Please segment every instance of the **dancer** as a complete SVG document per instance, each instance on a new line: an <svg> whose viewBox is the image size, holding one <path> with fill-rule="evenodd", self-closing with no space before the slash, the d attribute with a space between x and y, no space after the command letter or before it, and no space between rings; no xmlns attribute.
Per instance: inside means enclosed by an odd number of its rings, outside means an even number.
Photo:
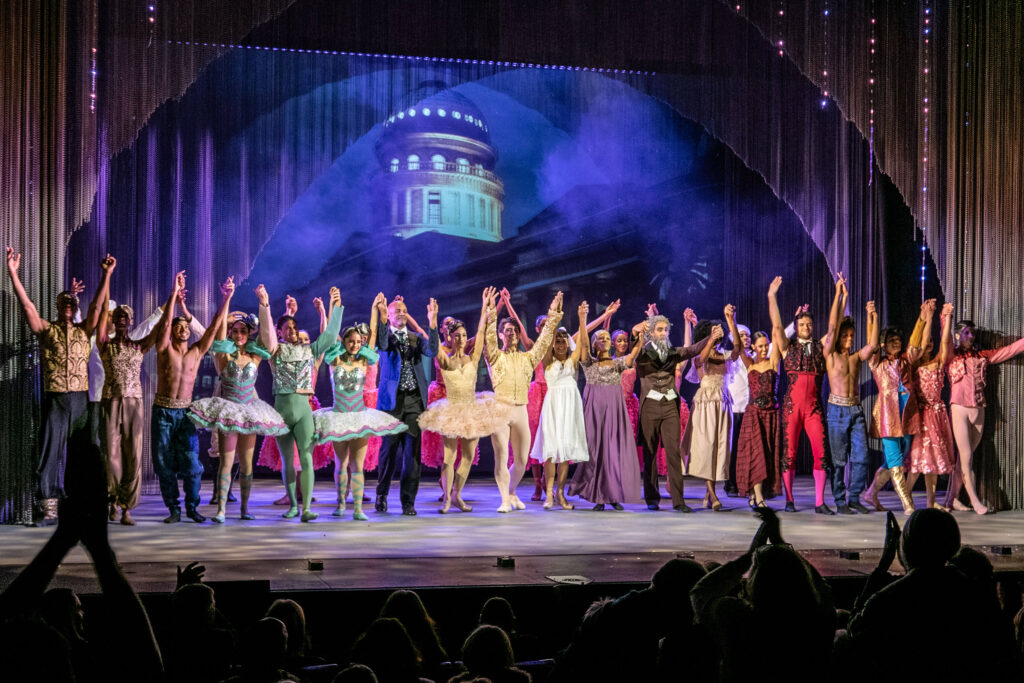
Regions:
<svg viewBox="0 0 1024 683"><path fill-rule="evenodd" d="M846 306L848 291L845 281L841 285L841 300L834 300L829 323L837 327L834 344L824 349L830 388L827 410L827 425L833 470L831 474L831 487L837 514L869 513L869 509L860 502L860 496L867 486L870 475L870 466L867 445L866 423L859 391L861 363L869 360L878 348L878 324L874 301L869 301L865 307L867 322L867 344L859 349L854 349L855 325L852 318L846 317L836 324ZM850 464L850 481L848 491L846 484L846 464Z"/></svg>
<svg viewBox="0 0 1024 683"><path fill-rule="evenodd" d="M388 305L383 297L378 297L377 309L380 316L376 344L381 356L379 380L378 409L389 413L409 427L407 432L387 437L382 444L375 504L376 512L387 512L387 497L396 468L401 468L400 496L403 515L416 516L415 501L419 485L421 462L420 448L421 434L418 419L427 404L427 380L422 359L436 357L439 348L436 314L437 310L436 301L431 298L427 307L429 336L407 330L407 306L399 296Z"/></svg>
<svg viewBox="0 0 1024 683"><path fill-rule="evenodd" d="M686 400L682 396L682 388L684 379L695 384L700 384L700 378L690 360L686 360L676 365L675 374L675 389L680 398L679 402L680 412L680 435L685 434L690 416L690 408ZM697 316L691 308L685 308L683 316L683 347L692 345L692 332L698 324ZM664 445L659 445L656 457L658 476L667 476L667 461ZM658 314L656 304L649 304L647 317ZM639 447L639 461L643 466L642 447Z"/></svg>
<svg viewBox="0 0 1024 683"><path fill-rule="evenodd" d="M702 506L720 512L723 508L715 490L715 481L724 481L728 478L732 427L732 414L731 397L725 382L728 362L738 360L741 350L740 343L736 342L728 352L717 342L724 337L721 321L713 320L702 323L710 330L710 342L706 344L694 363L700 376L700 386L693 400L693 410L682 439L681 450L687 462L688 475L706 480L706 490ZM738 340L739 335L735 322L735 307L728 303L723 310L731 339ZM697 330L697 336L704 336L701 330Z"/></svg>
<svg viewBox="0 0 1024 683"><path fill-rule="evenodd" d="M890 477L907 516L915 510L906 478L906 464L908 464L913 435L919 431L921 421L913 384L913 366L921 356L922 339L929 337L935 306L935 300L928 300L921 304L921 311L905 353L903 349L902 334L897 328L888 328L881 334L882 348L868 360L879 391L874 407L870 431L870 437L881 438L885 463L888 475L878 472L868 494L870 500L877 506L877 497L882 485Z"/></svg>
<svg viewBox="0 0 1024 683"><path fill-rule="evenodd" d="M218 506L217 512L211 519L217 523L224 523L234 461L237 453L239 462L240 496L240 520L256 519L248 510L253 478L253 458L256 436L275 437L287 434L288 427L281 415L268 404L257 397L255 385L261 360L269 360L270 356L253 338L258 329L258 321L255 315L239 312L232 312L230 328L226 317L217 333L217 338L211 348L220 383L220 395L194 401L189 408L189 417L198 427L211 430L211 436L218 442L219 464L215 499Z"/></svg>
<svg viewBox="0 0 1024 683"><path fill-rule="evenodd" d="M583 354L582 360L586 382L583 395L584 422L590 458L578 465L574 473L569 492L595 504L593 510L602 511L608 503L616 510L623 510L623 503L640 502L641 476L638 462L634 456L636 444L622 390L622 374L633 366L642 345L637 344L629 354L623 357L612 357L612 336L604 329L592 334L591 351ZM647 323L641 323L634 328L635 333L643 334Z"/></svg>
<svg viewBox="0 0 1024 683"><path fill-rule="evenodd" d="M823 413L820 399L822 379L826 370L823 348L831 347L835 331L832 319L826 334L821 340L813 339L813 317L803 309L795 318L797 337L793 341L785 336L777 299L777 294L783 279L778 275L769 286L768 297L774 343L780 350L789 382L783 404L783 448L786 460L783 477L786 499L785 512L796 512L793 496L796 457L801 430L806 433L810 442L814 461L815 513L830 515L836 514L824 502L824 485L826 480ZM836 285L835 298L840 297L843 278L840 272Z"/></svg>
<svg viewBox="0 0 1024 683"><path fill-rule="evenodd" d="M777 345L772 346L766 333L759 331L752 335L753 359L742 353L740 360L745 364L750 394L748 408L735 439L737 443L737 460L735 469L738 495L748 496L748 505L752 508L765 507L765 483L771 489L778 490L780 445L779 417L776 391L781 355Z"/></svg>
<svg viewBox="0 0 1024 683"><path fill-rule="evenodd" d="M407 431L407 426L390 414L364 406L363 391L367 368L376 364L380 358L373 347L376 341L377 314L376 303L385 301L383 294L378 294L371 317L370 345L364 345L360 330L354 326L344 329L341 342L337 342L326 351L324 358L329 364L334 400L333 407L314 411L315 440L319 443L332 443L335 455L334 477L337 494L337 508L332 514L339 517L344 514L346 502L346 474L350 476L353 498L353 519L363 521L370 519L362 511L364 483L363 465L369 436L389 436Z"/></svg>
<svg viewBox="0 0 1024 683"><path fill-rule="evenodd" d="M106 459L110 507L109 520L114 521L117 507L121 510L120 524L130 526L136 524L129 512L139 504L143 442L144 416L141 371L143 356L156 343L156 334L152 332L136 342L129 331L133 323L133 309L126 305L118 306L111 315L108 304L111 275L116 267L116 259L109 256L104 261L100 295L103 299L103 316L96 330L96 344L102 365L104 381L101 400L101 441ZM108 317L113 319L113 330L108 324Z"/></svg>
<svg viewBox="0 0 1024 683"><path fill-rule="evenodd" d="M269 308L269 295L261 283L255 290L259 303L259 343L270 357L276 409L290 430L276 438L282 461L282 473L290 505L283 517L289 520L299 515L296 493L296 476L292 456L293 449L297 447L302 468L302 510L301 521L308 523L319 516L310 510L314 481L312 454L314 431L312 413L308 398L312 391L312 372L315 360L333 345L340 329L343 312L340 293L336 286L330 289L330 316L326 330L311 344L301 344L294 318L286 315L279 318L275 330Z"/></svg>
<svg viewBox="0 0 1024 683"><path fill-rule="evenodd" d="M506 404L496 401L493 393L475 393L479 363L483 350L484 343L476 343L471 353L466 352L467 334L464 324L457 319L448 319L446 336L450 345L450 353L443 350L438 357L444 384L447 388L447 397L431 403L419 419L421 428L441 434L444 440L444 455L441 478L445 495L440 513L447 513L453 503L460 511L469 512L473 509L462 500L461 491L468 478L478 440L508 427L512 409ZM482 340L486 329L487 311L498 293L492 286L483 291L480 317L475 339Z"/></svg>
<svg viewBox="0 0 1024 683"><path fill-rule="evenodd" d="M938 475L951 473L954 467L953 444L953 434L946 406L941 395L944 382L944 371L953 354L952 319L953 304L946 302L941 311L941 330L938 356L933 356L934 343L930 336L924 340L924 351L914 371L916 396L921 418L920 432L914 436L910 454L911 468L908 490L912 491L918 475L924 473L925 479L927 506L949 511L946 507L935 502L935 492Z"/></svg>
<svg viewBox="0 0 1024 683"><path fill-rule="evenodd" d="M589 358L589 340L586 333L588 305L584 300L578 307L581 341L572 352L569 348L570 333L562 327L556 330L552 344L542 361L545 371L545 381L548 387L541 413L540 426L531 450L531 457L543 461L546 490L544 509L552 509L556 501L562 509L569 510L575 507L565 499L565 486L570 462L585 462L589 459L582 401L577 382L579 362L582 357Z"/></svg>
<svg viewBox="0 0 1024 683"><path fill-rule="evenodd" d="M636 365L641 388L638 442L643 446L644 464L644 497L649 510L658 510L661 497L658 485L658 471L655 460L659 444L665 448L668 473L668 486L674 511L688 513L693 511L685 504L682 460L680 454L680 396L675 392L676 366L700 353L710 339L706 338L692 345L681 347L670 347L668 339L671 323L663 314L649 317L646 335L649 339L637 357Z"/></svg>
<svg viewBox="0 0 1024 683"><path fill-rule="evenodd" d="M207 518L198 512L200 481L203 469L198 459L198 440L194 424L188 419L187 410L191 403L195 379L203 357L212 347L216 333L224 323L234 291L233 277L229 277L221 287L222 304L210 326L198 342L190 346L188 342L190 336L189 321L175 315L175 307L181 290L185 288L185 270L176 275L174 287L155 332L157 356L158 384L151 415L151 450L154 469L159 479L161 494L170 514L163 520L166 524L180 522L178 476L183 478L186 515L196 523L202 523Z"/></svg>
<svg viewBox="0 0 1024 683"><path fill-rule="evenodd" d="M739 339L730 338L731 344L739 344L741 357L726 362L727 390L732 400L732 425L729 467L729 475L724 487L726 494L730 496L738 495L736 472L738 441L738 436L742 428L742 424L750 399L750 392L746 361L751 359L753 355L751 348L751 333L749 327L741 324L737 324Z"/></svg>
<svg viewBox="0 0 1024 683"><path fill-rule="evenodd" d="M955 325L955 350L948 367L950 383L950 407L952 428L959 460L959 470L955 469L947 492L946 505L958 510L966 509L957 499L962 485L966 488L972 507L977 514L986 514L990 511L978 495L973 467L973 454L981 439L984 426L986 401L984 393L988 365L1002 363L1024 353L1024 338L996 349L982 349L977 346L974 322L963 319Z"/></svg>
<svg viewBox="0 0 1024 683"><path fill-rule="evenodd" d="M506 513L514 509L526 509L516 493L516 489L525 472L530 450L530 436L527 403L529 382L537 365L547 352L553 340L555 330L562 317L562 293L558 292L551 303L546 321L540 335L529 351L519 351L519 330L511 319L503 319L500 328L502 347L498 342L499 325L495 306L489 306L484 352L494 390L498 399L512 406L510 424L491 437L495 458L495 478L502 500L497 512ZM514 461L510 471L501 455L509 452L510 442Z"/></svg>
<svg viewBox="0 0 1024 683"><path fill-rule="evenodd" d="M43 397L41 408L40 458L34 474L37 502L35 524L42 526L56 524L58 499L65 497L65 465L70 457L101 457L89 434L88 411L88 378L87 369L90 337L99 322L101 301L94 297L84 323L73 323L78 307L78 296L71 291L63 291L57 295L56 305L57 317L52 321L43 320L27 294L18 274L22 255L9 246L6 250L7 268L12 285L31 331L38 339L41 355Z"/></svg>

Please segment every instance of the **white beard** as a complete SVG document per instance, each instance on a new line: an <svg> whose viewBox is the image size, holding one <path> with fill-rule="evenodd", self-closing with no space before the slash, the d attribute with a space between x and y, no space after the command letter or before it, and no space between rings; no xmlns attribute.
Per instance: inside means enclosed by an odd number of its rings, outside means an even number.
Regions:
<svg viewBox="0 0 1024 683"><path fill-rule="evenodd" d="M660 360L663 361L666 359L671 348L667 340L658 340L653 338L649 341L650 345L658 355Z"/></svg>

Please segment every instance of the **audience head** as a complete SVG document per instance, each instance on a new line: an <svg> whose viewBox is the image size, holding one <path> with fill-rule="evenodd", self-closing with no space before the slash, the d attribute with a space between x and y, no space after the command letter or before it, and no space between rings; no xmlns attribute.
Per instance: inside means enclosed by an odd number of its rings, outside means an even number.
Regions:
<svg viewBox="0 0 1024 683"><path fill-rule="evenodd" d="M407 630L399 620L394 618L377 618L357 640L354 645L351 658L351 662L364 664L372 669L382 682L415 679L420 671L421 657Z"/></svg>
<svg viewBox="0 0 1024 683"><path fill-rule="evenodd" d="M63 588L55 588L49 590L43 595L39 609L40 615L47 624L56 630L70 642L85 640L84 627L84 614L81 602L77 595L71 589Z"/></svg>
<svg viewBox="0 0 1024 683"><path fill-rule="evenodd" d="M933 508L926 508L915 511L908 519L902 531L900 550L901 561L908 570L923 568L943 567L960 548L961 538L957 522L949 512Z"/></svg>
<svg viewBox="0 0 1024 683"><path fill-rule="evenodd" d="M506 633L499 627L488 625L480 625L468 637L463 646L463 663L470 672L476 675L489 676L514 666L514 656L511 643Z"/></svg>
<svg viewBox="0 0 1024 683"><path fill-rule="evenodd" d="M515 614L509 601L501 597L492 597L485 602L481 610L478 623L481 625L491 625L496 626L502 629L508 634L513 634L517 631Z"/></svg>
<svg viewBox="0 0 1024 683"><path fill-rule="evenodd" d="M397 590L390 594L382 608L379 616L397 619L405 628L423 658L429 662L438 663L446 658L445 654L436 631L436 625L434 621L429 615L420 597L416 592L408 590Z"/></svg>
<svg viewBox="0 0 1024 683"><path fill-rule="evenodd" d="M247 650L243 664L246 669L252 671L270 671L281 669L285 664L289 638L286 625L280 620L272 617L264 617L255 623L249 631L248 636L245 640Z"/></svg>
<svg viewBox="0 0 1024 683"><path fill-rule="evenodd" d="M689 595L690 591L708 571L694 559L674 558L663 565L654 575L651 582L651 586L658 595L663 597L666 604L671 606L671 610L685 610L685 614L679 616L684 619L690 614L691 606Z"/></svg>
<svg viewBox="0 0 1024 683"><path fill-rule="evenodd" d="M747 595L755 610L763 614L790 613L795 616L804 614L818 605L819 597L807 569L799 555L789 545L767 545L759 548L754 554L752 566L746 588Z"/></svg>
<svg viewBox="0 0 1024 683"><path fill-rule="evenodd" d="M958 569L972 581L992 592L995 588L995 580L994 567L988 558L981 552L969 546L962 546L951 559L950 563Z"/></svg>
<svg viewBox="0 0 1024 683"><path fill-rule="evenodd" d="M306 654L309 647L309 642L304 611L298 603L289 599L279 599L274 601L268 609L265 616L277 619L285 625L288 636L287 656L292 657L300 657Z"/></svg>
<svg viewBox="0 0 1024 683"><path fill-rule="evenodd" d="M333 679L332 683L378 683L378 679L372 670L367 666L360 664L352 664L339 672Z"/></svg>
<svg viewBox="0 0 1024 683"><path fill-rule="evenodd" d="M173 617L176 624L185 625L192 627L199 625L208 626L214 622L216 611L213 588L201 583L183 585L172 594L171 603Z"/></svg>

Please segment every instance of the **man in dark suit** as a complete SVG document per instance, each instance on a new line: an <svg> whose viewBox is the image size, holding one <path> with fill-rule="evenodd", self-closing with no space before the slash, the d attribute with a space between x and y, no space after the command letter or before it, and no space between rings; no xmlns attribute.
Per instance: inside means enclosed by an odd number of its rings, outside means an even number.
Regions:
<svg viewBox="0 0 1024 683"><path fill-rule="evenodd" d="M698 355L708 341L708 337L690 346L671 347L667 339L671 324L665 316L655 315L648 320L649 340L637 358L637 373L641 389L637 442L643 447L644 467L644 496L649 509L658 510L661 497L659 490L656 455L659 444L665 449L668 472L668 482L674 510L681 512L693 512L685 503L683 494L684 482L680 449L680 397L676 394L675 369L678 364Z"/></svg>
<svg viewBox="0 0 1024 683"><path fill-rule="evenodd" d="M377 409L387 412L408 426L408 432L385 437L380 451L375 510L379 512L387 512L387 499L392 479L399 464L401 468L400 492L403 515L413 516L417 514L414 506L419 484L421 465L420 455L421 435L418 418L425 409L429 382L425 360L433 359L438 352L437 303L433 298L428 304L429 336L413 332L407 328L407 308L400 296L387 305L383 294L379 294L375 302L380 312L377 336L377 349L380 353Z"/></svg>

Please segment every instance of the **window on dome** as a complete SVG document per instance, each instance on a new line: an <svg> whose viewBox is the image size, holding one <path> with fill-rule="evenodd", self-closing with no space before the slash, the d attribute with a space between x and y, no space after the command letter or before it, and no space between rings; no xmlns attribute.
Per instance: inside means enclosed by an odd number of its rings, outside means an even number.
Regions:
<svg viewBox="0 0 1024 683"><path fill-rule="evenodd" d="M393 173L398 171L400 166L400 160L397 158L392 158L389 165L389 170Z"/></svg>
<svg viewBox="0 0 1024 683"><path fill-rule="evenodd" d="M456 161L458 172L463 173L469 173L470 169L470 165L468 159L464 158L458 158Z"/></svg>
<svg viewBox="0 0 1024 683"><path fill-rule="evenodd" d="M417 154L412 154L407 157L407 169L412 171L420 169L420 158Z"/></svg>
<svg viewBox="0 0 1024 683"><path fill-rule="evenodd" d="M431 162L434 170L445 170L446 161L443 155L437 154L431 156Z"/></svg>

